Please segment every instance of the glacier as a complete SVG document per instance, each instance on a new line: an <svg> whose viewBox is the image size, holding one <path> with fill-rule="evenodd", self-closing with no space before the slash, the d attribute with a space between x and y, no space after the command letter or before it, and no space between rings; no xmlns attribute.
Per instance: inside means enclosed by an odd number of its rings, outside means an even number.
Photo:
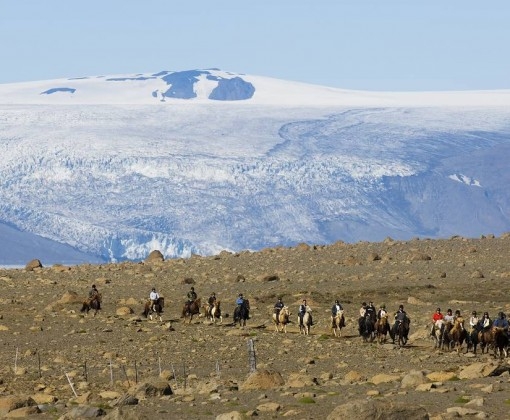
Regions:
<svg viewBox="0 0 510 420"><path fill-rule="evenodd" d="M399 240L414 237L443 238L455 235L473 237L510 231L510 167L510 91L444 92L357 92L209 69L192 71L85 77L0 85L0 265L19 265L37 257L45 264L142 260L156 248L168 258L212 255L223 251L258 250L265 247L362 241L379 241L389 236Z"/></svg>

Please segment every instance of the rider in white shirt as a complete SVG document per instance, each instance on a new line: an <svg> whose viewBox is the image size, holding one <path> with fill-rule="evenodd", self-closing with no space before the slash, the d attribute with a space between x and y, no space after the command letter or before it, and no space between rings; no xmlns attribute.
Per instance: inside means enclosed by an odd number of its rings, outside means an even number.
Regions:
<svg viewBox="0 0 510 420"><path fill-rule="evenodd" d="M155 288L153 287L150 293L149 297L151 301L153 310L155 311L156 310L155 305L159 299L160 297Z"/></svg>

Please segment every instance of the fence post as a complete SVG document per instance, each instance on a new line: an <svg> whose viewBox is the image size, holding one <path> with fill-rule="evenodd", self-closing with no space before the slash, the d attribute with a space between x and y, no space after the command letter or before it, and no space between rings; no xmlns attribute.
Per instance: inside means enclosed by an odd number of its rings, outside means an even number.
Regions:
<svg viewBox="0 0 510 420"><path fill-rule="evenodd" d="M249 339L247 345L248 343L248 358L250 370L250 372L252 372L256 371L256 357L253 339Z"/></svg>
<svg viewBox="0 0 510 420"><path fill-rule="evenodd" d="M42 378L41 364L41 360L39 351L37 351L38 362L38 366L39 378Z"/></svg>

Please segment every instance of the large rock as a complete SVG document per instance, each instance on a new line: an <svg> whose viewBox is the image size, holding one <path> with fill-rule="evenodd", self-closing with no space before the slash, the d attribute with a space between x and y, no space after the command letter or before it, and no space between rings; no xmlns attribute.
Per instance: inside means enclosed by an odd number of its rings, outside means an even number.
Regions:
<svg viewBox="0 0 510 420"><path fill-rule="evenodd" d="M285 382L283 378L279 372L262 369L259 369L249 374L245 382L240 385L240 390L267 389L277 388L285 384Z"/></svg>
<svg viewBox="0 0 510 420"><path fill-rule="evenodd" d="M343 420L347 419L366 420L428 420L429 416L425 408L412 405L399 405L384 401L372 400L356 400L336 407L327 417L326 420Z"/></svg>
<svg viewBox="0 0 510 420"><path fill-rule="evenodd" d="M148 256L145 260L146 263L157 262L162 262L164 261L164 257L162 253L158 250L153 250Z"/></svg>
<svg viewBox="0 0 510 420"><path fill-rule="evenodd" d="M150 381L142 383L134 387L129 393L137 397L145 398L146 397L151 397L167 395L172 395L173 393L169 383L165 381L159 379L155 379Z"/></svg>
<svg viewBox="0 0 510 420"><path fill-rule="evenodd" d="M484 363L478 362L463 368L459 374L459 379L473 379L491 376L498 368L497 364L489 362L490 363Z"/></svg>
<svg viewBox="0 0 510 420"><path fill-rule="evenodd" d="M41 268L43 267L41 261L38 259L33 259L26 264L25 269L28 271L33 271L36 269Z"/></svg>
<svg viewBox="0 0 510 420"><path fill-rule="evenodd" d="M4 416L11 411L24 407L28 407L38 405L31 397L23 396L11 395L9 396L0 397L0 417Z"/></svg>

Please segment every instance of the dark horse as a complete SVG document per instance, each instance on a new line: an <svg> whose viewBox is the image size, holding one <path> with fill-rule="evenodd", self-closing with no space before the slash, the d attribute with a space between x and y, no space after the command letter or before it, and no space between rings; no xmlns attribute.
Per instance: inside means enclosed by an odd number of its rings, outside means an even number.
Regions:
<svg viewBox="0 0 510 420"><path fill-rule="evenodd" d="M494 357L498 357L498 350L499 352L499 356L501 359L507 357L507 349L509 344L509 340L507 332L504 328L498 327L493 326L491 331L493 336L494 352Z"/></svg>
<svg viewBox="0 0 510 420"><path fill-rule="evenodd" d="M143 314L146 318L149 317L152 321L152 319L154 312L158 318L159 316L159 318L162 323L162 318L161 313L163 312L164 304L164 299L165 298L161 297L153 304L151 300L148 300L145 304Z"/></svg>
<svg viewBox="0 0 510 420"><path fill-rule="evenodd" d="M367 315L363 316L365 317L359 319L359 333L363 338L364 342L371 342L374 340L375 336L375 323L372 317Z"/></svg>
<svg viewBox="0 0 510 420"><path fill-rule="evenodd" d="M183 307L181 318L184 318L184 322L188 316L189 318L189 322L190 324L194 315L200 315L200 311L201 299L199 298L190 303L186 303Z"/></svg>
<svg viewBox="0 0 510 420"><path fill-rule="evenodd" d="M94 310L94 317L101 308L101 304L102 298L101 294L97 293L93 298L86 299L83 303L81 310L81 312L86 312L87 315L91 309Z"/></svg>
<svg viewBox="0 0 510 420"><path fill-rule="evenodd" d="M395 343L400 347L406 345L410 328L410 321L407 317L403 320L396 320L394 325L390 330L390 335L394 344Z"/></svg>
<svg viewBox="0 0 510 420"><path fill-rule="evenodd" d="M234 311L233 319L235 325L235 323L239 323L240 328L241 327L246 325L246 320L249 319L249 313L250 309L249 300L245 299L241 305L237 305Z"/></svg>

